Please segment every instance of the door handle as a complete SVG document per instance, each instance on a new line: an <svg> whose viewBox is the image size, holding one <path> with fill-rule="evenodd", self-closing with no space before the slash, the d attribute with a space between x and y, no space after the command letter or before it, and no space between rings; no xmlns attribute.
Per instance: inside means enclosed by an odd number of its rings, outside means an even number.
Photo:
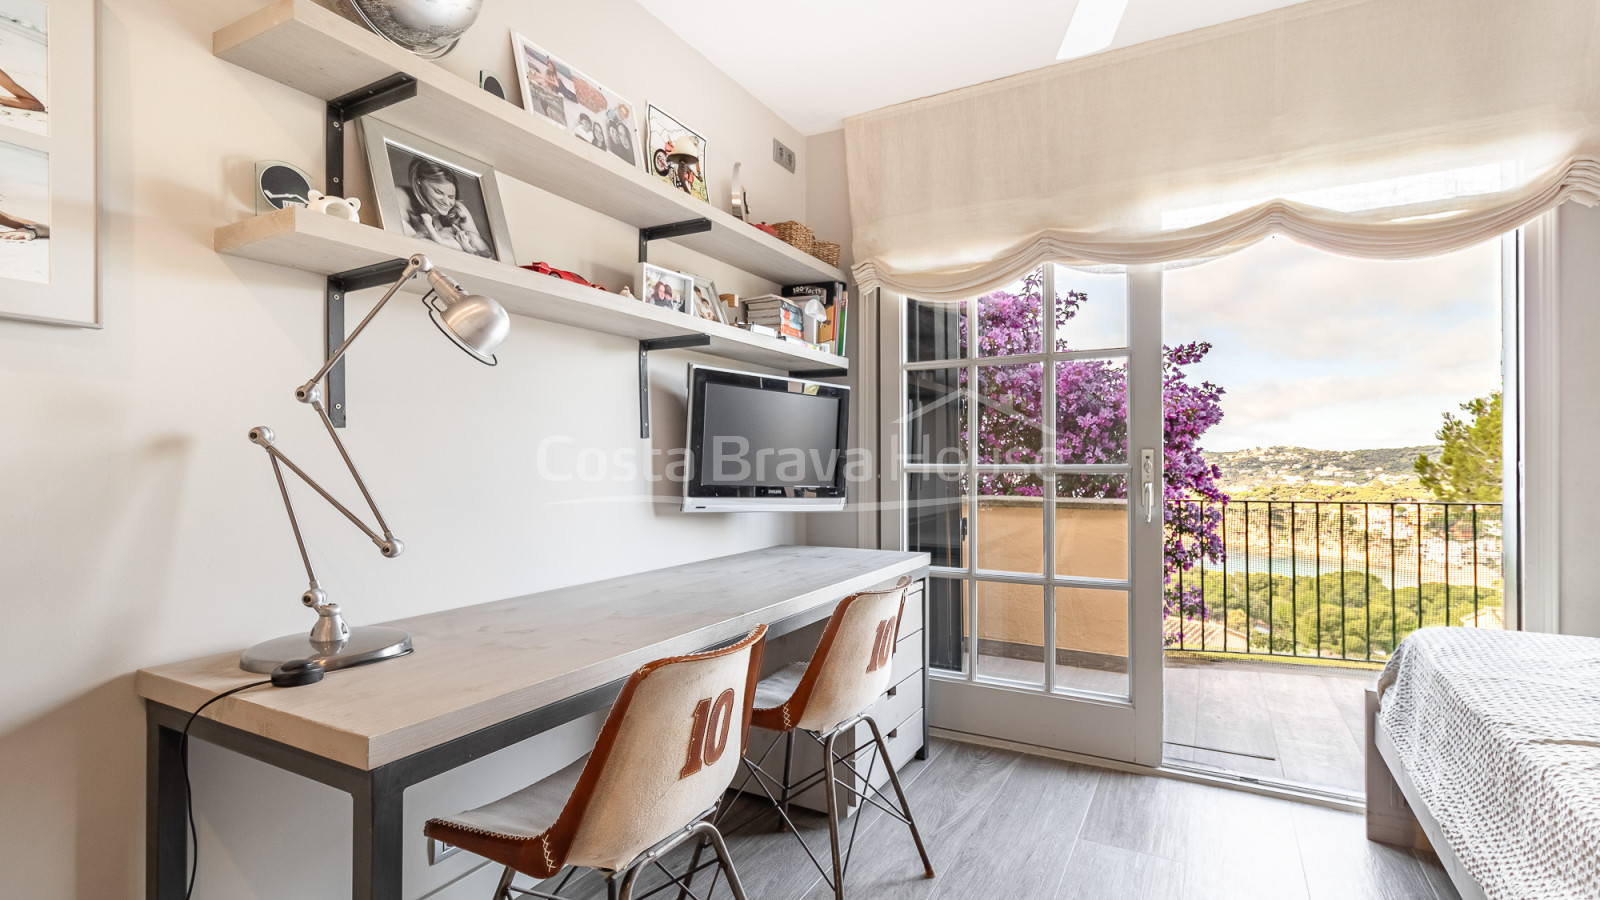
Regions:
<svg viewBox="0 0 1600 900"><path fill-rule="evenodd" d="M1152 523L1155 503L1155 451L1151 449L1143 449L1141 453L1141 474L1146 523Z"/></svg>

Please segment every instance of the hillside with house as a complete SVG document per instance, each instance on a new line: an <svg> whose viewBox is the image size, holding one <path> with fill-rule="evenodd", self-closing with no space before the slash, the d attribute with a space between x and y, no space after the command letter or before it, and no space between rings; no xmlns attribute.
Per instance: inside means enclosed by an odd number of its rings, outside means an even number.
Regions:
<svg viewBox="0 0 1600 900"><path fill-rule="evenodd" d="M1237 451L1204 453L1207 460L1220 468L1222 489L1233 499L1280 500L1403 501L1433 499L1418 481L1414 466L1419 454L1437 457L1441 448L1437 445L1411 447L1349 450L1323 450L1286 446L1255 448Z"/></svg>

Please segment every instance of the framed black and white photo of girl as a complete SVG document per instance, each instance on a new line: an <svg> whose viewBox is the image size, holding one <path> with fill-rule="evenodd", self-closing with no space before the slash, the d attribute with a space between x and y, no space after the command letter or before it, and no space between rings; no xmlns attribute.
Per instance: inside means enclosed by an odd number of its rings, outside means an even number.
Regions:
<svg viewBox="0 0 1600 900"><path fill-rule="evenodd" d="M95 0L0 0L0 317L53 324L100 327L97 263L96 62Z"/></svg>
<svg viewBox="0 0 1600 900"><path fill-rule="evenodd" d="M360 120L362 141L370 167L380 219L385 230L398 232L472 255L515 263L494 171L489 165L367 116Z"/></svg>

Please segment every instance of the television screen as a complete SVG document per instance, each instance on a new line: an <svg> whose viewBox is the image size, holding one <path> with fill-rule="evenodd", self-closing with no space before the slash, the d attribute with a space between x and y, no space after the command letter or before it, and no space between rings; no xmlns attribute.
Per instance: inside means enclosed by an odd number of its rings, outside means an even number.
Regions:
<svg viewBox="0 0 1600 900"><path fill-rule="evenodd" d="M690 374L689 435L689 475L685 487L685 511L843 508L849 388L799 379L692 366Z"/></svg>

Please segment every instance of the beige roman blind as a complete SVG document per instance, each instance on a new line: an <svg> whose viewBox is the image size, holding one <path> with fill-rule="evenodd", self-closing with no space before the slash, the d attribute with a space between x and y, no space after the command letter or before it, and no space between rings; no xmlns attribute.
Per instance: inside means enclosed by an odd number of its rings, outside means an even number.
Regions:
<svg viewBox="0 0 1600 900"><path fill-rule="evenodd" d="M1408 258L1447 252L1499 235L1568 200L1600 203L1600 3L1595 0L1317 0L1267 14L863 114L846 122L857 283L930 299L957 299L997 288L1046 259L1081 264L1164 263L1218 257L1276 232L1333 252L1374 258Z"/></svg>

